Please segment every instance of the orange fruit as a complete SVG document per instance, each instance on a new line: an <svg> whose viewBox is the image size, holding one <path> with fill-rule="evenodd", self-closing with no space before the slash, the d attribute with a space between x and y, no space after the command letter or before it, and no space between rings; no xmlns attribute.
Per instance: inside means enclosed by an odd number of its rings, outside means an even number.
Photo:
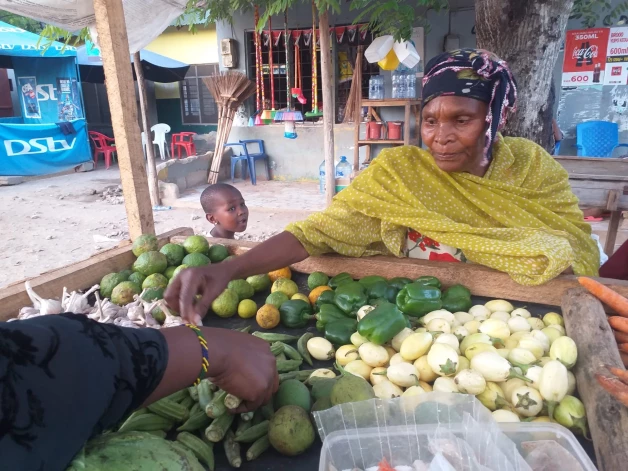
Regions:
<svg viewBox="0 0 628 471"><path fill-rule="evenodd" d="M325 286L320 286L312 290L309 294L309 299L311 304L314 305L321 294L323 292L328 290L332 290L332 288L328 286L324 285Z"/></svg>
<svg viewBox="0 0 628 471"><path fill-rule="evenodd" d="M270 278L273 283L278 279L281 278L291 279L291 275L292 275L291 271L289 267L286 267L281 269L270 272L268 274Z"/></svg>
<svg viewBox="0 0 628 471"><path fill-rule="evenodd" d="M264 329L272 329L276 327L280 321L280 314L278 309L272 305L266 304L257 311L256 320L259 326Z"/></svg>

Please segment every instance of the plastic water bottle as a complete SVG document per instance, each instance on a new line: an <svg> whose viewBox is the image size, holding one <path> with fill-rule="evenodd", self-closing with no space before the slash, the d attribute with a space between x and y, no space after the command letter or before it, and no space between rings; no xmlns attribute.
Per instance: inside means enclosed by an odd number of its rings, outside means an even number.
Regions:
<svg viewBox="0 0 628 471"><path fill-rule="evenodd" d="M399 83L398 90L399 98L403 99L407 98L407 78L408 74L406 72L407 68L400 64L398 73L399 75Z"/></svg>
<svg viewBox="0 0 628 471"><path fill-rule="evenodd" d="M324 192L325 194L325 174L326 176L325 169L325 161L323 161L319 167L319 193L323 194Z"/></svg>
<svg viewBox="0 0 628 471"><path fill-rule="evenodd" d="M375 99L383 100L384 98L384 77L381 75L379 75L375 77L377 86L377 91Z"/></svg>
<svg viewBox="0 0 628 471"><path fill-rule="evenodd" d="M415 67L411 69L409 69L409 70L407 78L408 78L407 98L411 99L415 99L416 97L416 69Z"/></svg>
<svg viewBox="0 0 628 471"><path fill-rule="evenodd" d="M399 98L399 76L397 70L392 71L392 98L395 99Z"/></svg>
<svg viewBox="0 0 628 471"><path fill-rule="evenodd" d="M352 170L352 166L347 160L345 156L341 156L340 161L335 168L336 178L349 178L351 174Z"/></svg>
<svg viewBox="0 0 628 471"><path fill-rule="evenodd" d="M378 81L376 76L374 76L369 79L369 99L373 100L374 99L378 99Z"/></svg>

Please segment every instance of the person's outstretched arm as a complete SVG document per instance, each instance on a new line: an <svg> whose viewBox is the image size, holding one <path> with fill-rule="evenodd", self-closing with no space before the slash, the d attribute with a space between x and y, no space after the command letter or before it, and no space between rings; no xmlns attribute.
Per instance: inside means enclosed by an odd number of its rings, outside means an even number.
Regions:
<svg viewBox="0 0 628 471"><path fill-rule="evenodd" d="M0 453L3 469L64 471L75 455L90 437L115 427L133 410L191 385L201 371L201 349L197 335L188 327L176 327L157 330L148 328L132 329L92 321L83 315L59 314L0 324ZM268 401L278 386L275 360L266 342L249 335L221 329L202 328L209 350L209 376L219 387L245 400L240 410L251 410Z"/></svg>

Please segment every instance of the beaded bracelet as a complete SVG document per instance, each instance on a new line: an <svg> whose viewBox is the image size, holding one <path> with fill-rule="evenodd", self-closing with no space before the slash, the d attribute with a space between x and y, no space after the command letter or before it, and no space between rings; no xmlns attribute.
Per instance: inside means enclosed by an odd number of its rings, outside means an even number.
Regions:
<svg viewBox="0 0 628 471"><path fill-rule="evenodd" d="M201 347L202 355L202 365L198 377L193 384L197 385L206 377L208 369L209 362L208 357L208 348L207 343L199 327L195 325L191 324L184 324L189 328L197 335Z"/></svg>

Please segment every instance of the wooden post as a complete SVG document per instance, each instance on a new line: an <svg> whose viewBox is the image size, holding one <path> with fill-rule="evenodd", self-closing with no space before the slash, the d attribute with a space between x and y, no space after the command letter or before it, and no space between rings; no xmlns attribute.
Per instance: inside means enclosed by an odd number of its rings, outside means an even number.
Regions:
<svg viewBox="0 0 628 471"><path fill-rule="evenodd" d="M146 167L150 198L153 206L160 206L160 199L157 172L156 169L154 148L152 141L151 125L148 117L147 102L147 97L143 71L141 64L140 52L133 53L133 59L137 82L139 95L141 119L147 142L146 149Z"/></svg>
<svg viewBox="0 0 628 471"><path fill-rule="evenodd" d="M606 367L610 366L624 369L614 337L602 305L597 299L580 287L566 291L561 303L565 324L566 332L575 342L578 348L578 359L573 371L576 377L578 391L587 412L587 418L596 455L598 470L607 471L624 469L628 460L628 409L616 400L599 385L595 377L596 372L606 376L611 376Z"/></svg>
<svg viewBox="0 0 628 471"><path fill-rule="evenodd" d="M122 0L94 0L94 7L98 41L101 50L108 97L120 170L130 237L135 240L140 234L155 233L153 216L143 156L140 133L137 118L137 110L135 92L131 70L129 66L129 49Z"/></svg>
<svg viewBox="0 0 628 471"><path fill-rule="evenodd" d="M326 199L327 205L330 205L335 192L335 165L334 136L333 132L334 124L333 91L332 70L330 44L329 23L328 11L319 12L320 51L321 49L321 76L323 107L323 131L326 181ZM314 51L317 46L314 44Z"/></svg>

